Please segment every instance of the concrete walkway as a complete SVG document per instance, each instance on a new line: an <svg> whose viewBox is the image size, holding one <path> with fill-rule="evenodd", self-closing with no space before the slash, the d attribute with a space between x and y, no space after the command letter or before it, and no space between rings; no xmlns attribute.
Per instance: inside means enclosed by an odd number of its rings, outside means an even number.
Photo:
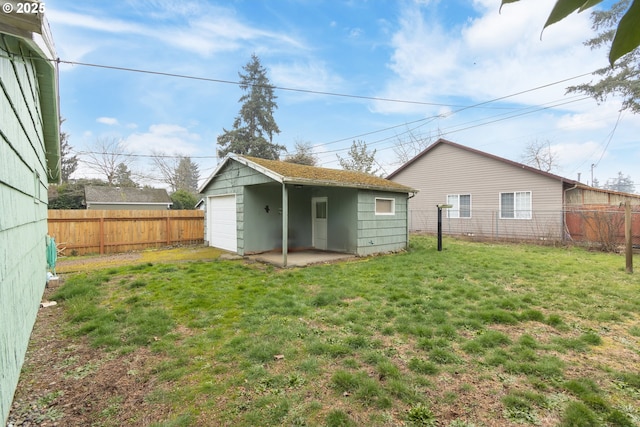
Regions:
<svg viewBox="0 0 640 427"><path fill-rule="evenodd" d="M289 252L287 255L287 267L298 267L316 264L329 263L337 261L352 259L356 258L356 256L352 254L311 250L306 251L301 251ZM283 257L281 252L268 252L265 253L247 256L249 259L282 267L283 265Z"/></svg>

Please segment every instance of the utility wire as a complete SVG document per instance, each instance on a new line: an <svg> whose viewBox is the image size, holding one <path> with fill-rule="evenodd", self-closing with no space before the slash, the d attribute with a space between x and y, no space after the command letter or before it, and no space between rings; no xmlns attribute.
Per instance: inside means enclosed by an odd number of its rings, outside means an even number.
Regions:
<svg viewBox="0 0 640 427"><path fill-rule="evenodd" d="M420 125L394 136L375 141L369 145L381 143L392 138L397 138L405 133L410 132L429 123L438 118L448 117L469 109L482 107L495 102L500 101L590 75L591 72L578 75L489 100L471 105L460 105L398 99L375 97L313 90L269 85L249 84L249 86L266 87L285 91L376 101L420 105L452 107L457 109L447 113L440 114L393 126L315 145L321 147L395 129L420 123ZM177 78L236 85L242 84L236 81L157 71L82 62L63 60L58 58L52 61L59 63L106 69L163 76ZM479 124L442 133L449 134L489 124L553 107L551 106L538 109ZM156 157L170 158L185 157L178 155L147 155L130 153L126 156L151 158ZM76 154L94 154L103 155L108 153L88 151L77 151ZM218 156L187 156L196 159L214 159ZM344 151L344 149L324 151L326 153ZM557 104L553 106L563 105L574 101ZM381 150L391 148L387 147ZM507 107L499 107L503 109Z"/></svg>
<svg viewBox="0 0 640 427"><path fill-rule="evenodd" d="M460 108L448 114L452 114L472 108L477 108L491 103L562 83L593 74L589 72L519 92L472 105L460 105L408 100L366 96L332 92L318 91L308 89L292 88L272 85L250 84L248 86L259 87L263 87L287 91L330 96L398 103L422 105L451 107ZM52 61L59 63L123 71L156 75L194 80L212 82L236 85L240 85L242 82L228 80L173 73L162 72L158 71L91 63L63 60L58 58Z"/></svg>

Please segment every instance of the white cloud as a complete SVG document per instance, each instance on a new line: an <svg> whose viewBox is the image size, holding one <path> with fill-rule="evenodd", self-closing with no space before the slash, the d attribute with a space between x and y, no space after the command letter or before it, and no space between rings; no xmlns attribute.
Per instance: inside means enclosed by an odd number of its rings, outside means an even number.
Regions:
<svg viewBox="0 0 640 427"><path fill-rule="evenodd" d="M153 151L169 155L184 155L188 156L198 151L197 143L202 139L199 134L192 133L187 129L178 125L170 124L155 124L150 126L148 132L131 134L125 140L126 148L133 152L147 154Z"/></svg>
<svg viewBox="0 0 640 427"><path fill-rule="evenodd" d="M116 118L108 117L100 117L96 119L96 122L112 126L114 125L118 125L119 123L117 119Z"/></svg>
<svg viewBox="0 0 640 427"><path fill-rule="evenodd" d="M310 61L298 61L290 63L280 63L270 66L269 73L274 84L282 87L297 88L307 90L325 92L336 91L336 87L342 83L342 79L337 75L331 72L327 64L322 61L308 60Z"/></svg>
<svg viewBox="0 0 640 427"><path fill-rule="evenodd" d="M279 46L283 49L303 48L303 44L283 32L275 32L263 30L249 24L242 23L230 10L218 7L179 7L169 2L159 2L154 14L155 18L164 18L168 23L164 24L140 22L136 22L102 16L51 9L48 13L48 19L55 25L97 32L116 34L123 36L133 35L157 40L168 46L206 56L219 52L238 50L247 42L258 42L263 45L269 42L275 47ZM79 53L88 53L88 49L79 49Z"/></svg>
<svg viewBox="0 0 640 427"><path fill-rule="evenodd" d="M413 4L402 11L399 29L394 33L391 44L393 53L388 66L395 74L382 93L381 97L433 102L459 97L480 101L494 99L590 72L606 64L604 55L591 51L581 43L592 34L588 14L573 15L545 30L542 41L539 36L547 15L553 6L553 0L541 0L534 2L521 2L503 7L502 14L498 13L499 1L479 0L473 3L479 13L479 17L471 19L461 28L444 28L436 16L428 16L424 9ZM544 89L527 92L509 100L527 104L541 104L564 97L565 87L581 82L585 79L560 83ZM384 103L375 105L378 112L396 112L425 111L423 106Z"/></svg>

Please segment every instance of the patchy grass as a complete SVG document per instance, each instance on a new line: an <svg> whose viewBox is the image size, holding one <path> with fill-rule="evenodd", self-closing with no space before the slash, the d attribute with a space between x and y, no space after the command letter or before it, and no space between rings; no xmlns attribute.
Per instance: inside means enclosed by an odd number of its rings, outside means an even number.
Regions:
<svg viewBox="0 0 640 427"><path fill-rule="evenodd" d="M359 259L344 263L283 270L259 268L239 261L202 261L194 250L196 260L170 263L140 259L134 262L71 276L52 298L60 302L66 316L65 330L69 338L102 350L105 356L130 354L144 348L157 357L149 374L158 385L145 399L172 407L160 425L308 426L391 425L453 426L492 425L637 425L640 421L637 403L640 393L640 279L624 272L624 258L614 254L588 252L581 249L467 242L448 239L445 251L437 252L434 238L415 236L407 253ZM115 419L123 400L114 398L94 419ZM93 365L71 370L71 375L93 376Z"/></svg>

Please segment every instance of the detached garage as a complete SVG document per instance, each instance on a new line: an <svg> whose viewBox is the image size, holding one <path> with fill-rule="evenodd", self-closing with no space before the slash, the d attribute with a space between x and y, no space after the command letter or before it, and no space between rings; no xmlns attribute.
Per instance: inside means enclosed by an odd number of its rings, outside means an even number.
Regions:
<svg viewBox="0 0 640 427"><path fill-rule="evenodd" d="M205 206L205 240L209 245L244 255L276 251L282 253L284 266L288 251L312 249L348 253L362 256L405 249L408 243L407 201L416 191L408 187L385 179L362 173L314 167L231 154L224 159L200 189Z"/></svg>

